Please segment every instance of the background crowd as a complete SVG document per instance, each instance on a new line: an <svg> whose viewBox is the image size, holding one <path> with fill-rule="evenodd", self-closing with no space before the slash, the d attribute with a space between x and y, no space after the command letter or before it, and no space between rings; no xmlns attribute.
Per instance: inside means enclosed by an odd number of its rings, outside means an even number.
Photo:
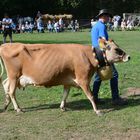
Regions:
<svg viewBox="0 0 140 140"><path fill-rule="evenodd" d="M49 32L57 32L55 33L66 31L64 30L69 30L74 32L79 30L79 25L78 20L64 20L63 18L55 19L48 19L47 22L43 20L43 17L39 10L35 18L29 17L23 17L17 16L17 17L12 19L12 23L10 25L12 29L12 32L15 33L33 33L33 31L37 31L39 33L44 33L45 31L45 30ZM4 26L3 21L4 17L0 22L0 33L3 33L5 25Z"/></svg>
<svg viewBox="0 0 140 140"><path fill-rule="evenodd" d="M39 33L44 33L45 31L49 32L53 32L57 33L65 31L73 31L73 32L81 30L83 28L89 28L93 27L96 22L96 19L91 19L91 23L90 24L90 19L88 20L75 20L71 19L67 20L62 18L56 19L48 19L45 23L42 17L42 15L39 10L35 18L29 17L23 17L17 16L16 18L12 18L12 22L10 26L11 26L13 34L14 33L32 33L35 31L37 31ZM123 30L121 31L128 30L133 30L140 26L140 19L136 18L132 17L134 16L129 16L125 18L123 18L120 16L119 15L115 15L112 19L111 17L109 21L107 24L107 26L108 30L112 31ZM2 34L4 29L4 26L1 18L0 25L0 34Z"/></svg>

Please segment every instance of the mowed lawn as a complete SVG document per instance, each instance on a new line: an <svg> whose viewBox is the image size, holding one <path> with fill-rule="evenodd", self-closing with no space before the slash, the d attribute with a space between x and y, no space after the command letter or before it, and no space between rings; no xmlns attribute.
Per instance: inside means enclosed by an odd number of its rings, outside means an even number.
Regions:
<svg viewBox="0 0 140 140"><path fill-rule="evenodd" d="M137 94L137 92L128 92L130 88L140 88L140 31L119 31L115 32L109 32L110 38L114 39L119 45L122 48L131 56L131 61L127 63L120 63L116 65L119 73L119 86L120 94L128 99L128 105L118 107L114 107L111 103L111 96L109 84L109 81L103 82L100 91L100 97L106 101L106 105L100 105L97 107L105 112L104 116L99 117L94 113L92 107L90 103L81 89L72 88L69 95L67 102L67 112L62 112L59 108L62 96L62 86L55 87L49 88L42 88L28 87L24 90L17 90L17 100L21 108L23 108L26 112L22 114L17 114L13 109L13 105L11 104L6 112L2 112L4 101L4 94L1 86L0 95L0 139L3 140L71 140L140 140L140 89ZM86 44L91 45L90 33L88 29L87 31L79 32L51 33L37 34L39 33L27 34L14 34L13 37L14 42L33 43L73 43ZM2 41L2 35L0 35L0 41ZM92 86L92 80L91 82L91 88Z"/></svg>

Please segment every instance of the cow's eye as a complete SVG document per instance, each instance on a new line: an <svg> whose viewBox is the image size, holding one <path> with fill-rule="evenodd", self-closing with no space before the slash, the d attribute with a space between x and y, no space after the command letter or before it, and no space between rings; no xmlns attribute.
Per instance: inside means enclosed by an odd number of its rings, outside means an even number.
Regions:
<svg viewBox="0 0 140 140"><path fill-rule="evenodd" d="M124 53L121 49L117 48L115 50L118 55L123 55L123 53Z"/></svg>
<svg viewBox="0 0 140 140"><path fill-rule="evenodd" d="M107 45L106 47L109 51L111 49L110 45Z"/></svg>

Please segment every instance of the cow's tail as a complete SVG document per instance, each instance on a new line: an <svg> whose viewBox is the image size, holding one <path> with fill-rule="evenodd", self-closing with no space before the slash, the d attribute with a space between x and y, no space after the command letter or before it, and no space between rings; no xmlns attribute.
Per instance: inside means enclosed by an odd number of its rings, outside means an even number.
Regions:
<svg viewBox="0 0 140 140"><path fill-rule="evenodd" d="M1 68L0 79L0 84L2 81L2 76L4 73L4 67L3 62L1 56L0 59L0 64Z"/></svg>

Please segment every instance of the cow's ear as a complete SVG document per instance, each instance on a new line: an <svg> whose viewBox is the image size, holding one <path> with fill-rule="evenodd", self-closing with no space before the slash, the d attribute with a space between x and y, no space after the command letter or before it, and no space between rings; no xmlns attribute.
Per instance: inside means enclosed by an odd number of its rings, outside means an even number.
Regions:
<svg viewBox="0 0 140 140"><path fill-rule="evenodd" d="M114 42L114 40L113 39L109 39L109 42Z"/></svg>

